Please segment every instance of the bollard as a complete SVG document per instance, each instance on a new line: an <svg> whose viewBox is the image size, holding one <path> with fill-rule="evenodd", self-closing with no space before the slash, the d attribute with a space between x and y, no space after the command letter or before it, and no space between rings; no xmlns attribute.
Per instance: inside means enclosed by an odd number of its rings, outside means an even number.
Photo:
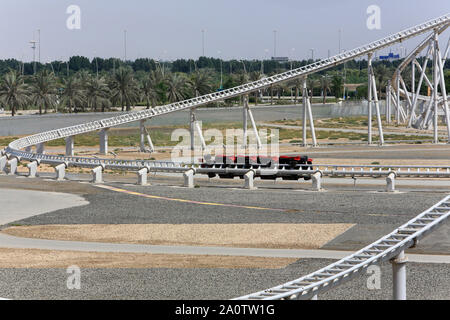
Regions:
<svg viewBox="0 0 450 320"><path fill-rule="evenodd" d="M189 169L183 173L184 181L184 187L190 188L194 188L194 180L195 170L193 169Z"/></svg>
<svg viewBox="0 0 450 320"><path fill-rule="evenodd" d="M395 192L395 180L396 176L395 172L390 172L387 177L386 180L387 185L386 187L386 191L389 192Z"/></svg>
<svg viewBox="0 0 450 320"><path fill-rule="evenodd" d="M6 165L8 160L7 156L1 156L0 159L0 173L5 172L6 174Z"/></svg>
<svg viewBox="0 0 450 320"><path fill-rule="evenodd" d="M148 168L143 168L137 172L138 178L138 183L136 184L143 186L147 185L147 176L149 172Z"/></svg>
<svg viewBox="0 0 450 320"><path fill-rule="evenodd" d="M40 143L36 145L36 153L39 154L44 154L45 152L45 145L44 143Z"/></svg>
<svg viewBox="0 0 450 320"><path fill-rule="evenodd" d="M99 183L97 184L103 183L102 175L103 171L103 167L101 166L99 166L92 169L93 178L92 182L95 183Z"/></svg>
<svg viewBox="0 0 450 320"><path fill-rule="evenodd" d="M249 170L244 176L245 181L244 188L247 189L252 190L256 189L254 186L254 177L255 173L253 170Z"/></svg>
<svg viewBox="0 0 450 320"><path fill-rule="evenodd" d="M37 169L38 165L39 165L37 161L33 161L28 164L27 165L29 171L28 178L36 178L37 173Z"/></svg>
<svg viewBox="0 0 450 320"><path fill-rule="evenodd" d="M13 158L7 162L9 167L9 170L8 175L15 175L17 172L18 159L17 158Z"/></svg>
<svg viewBox="0 0 450 320"><path fill-rule="evenodd" d="M56 173L56 180L59 181L63 181L65 178L65 174L66 164L64 163L59 165L54 168Z"/></svg>
<svg viewBox="0 0 450 320"><path fill-rule="evenodd" d="M74 138L73 136L65 137L66 149L65 155L73 157L74 155Z"/></svg>
<svg viewBox="0 0 450 320"><path fill-rule="evenodd" d="M321 191L322 189L321 184L322 172L320 171L316 171L315 173L311 175L312 181L312 187L314 191Z"/></svg>
<svg viewBox="0 0 450 320"><path fill-rule="evenodd" d="M404 251L401 251L398 256L391 260L393 272L393 300L406 300L406 265L407 259L405 256Z"/></svg>

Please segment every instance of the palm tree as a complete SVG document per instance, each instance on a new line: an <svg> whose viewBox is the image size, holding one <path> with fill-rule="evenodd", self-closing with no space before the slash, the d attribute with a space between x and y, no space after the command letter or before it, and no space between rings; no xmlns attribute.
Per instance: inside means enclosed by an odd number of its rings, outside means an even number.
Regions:
<svg viewBox="0 0 450 320"><path fill-rule="evenodd" d="M166 81L167 89L167 99L172 103L183 100L186 96L187 82L186 78L182 74L174 73L169 76L168 77Z"/></svg>
<svg viewBox="0 0 450 320"><path fill-rule="evenodd" d="M86 97L79 81L76 77L70 77L63 80L62 84L63 90L61 96L60 95L61 100L60 102L62 106L66 107L69 113L72 113L73 107L74 109L77 105L81 105L85 102Z"/></svg>
<svg viewBox="0 0 450 320"><path fill-rule="evenodd" d="M307 80L307 89L308 87L311 93L311 99L314 95L314 89L318 87L319 83L318 79L312 77L308 77Z"/></svg>
<svg viewBox="0 0 450 320"><path fill-rule="evenodd" d="M322 77L321 82L321 86L323 94L323 104L327 103L326 102L327 93L330 89L331 84L329 79L327 75L326 75Z"/></svg>
<svg viewBox="0 0 450 320"><path fill-rule="evenodd" d="M193 72L189 79L188 83L190 87L193 92L194 96L198 97L198 96L210 93L211 91L211 86L212 78L210 72L201 69L194 72Z"/></svg>
<svg viewBox="0 0 450 320"><path fill-rule="evenodd" d="M88 103L92 110L92 111L96 112L101 107L101 112L105 112L105 109L109 107L111 103L109 99L110 91L106 82L103 77L98 78L96 77L92 77L88 81L86 85L86 92Z"/></svg>
<svg viewBox="0 0 450 320"><path fill-rule="evenodd" d="M139 87L136 80L134 79L132 69L120 67L114 74L110 82L110 88L112 93L112 97L115 101L119 102L122 110L123 112L126 105L126 110L129 111L131 110L131 105L139 100Z"/></svg>
<svg viewBox="0 0 450 320"><path fill-rule="evenodd" d="M335 75L332 80L332 88L334 93L336 97L336 98L341 96L342 91L343 83L342 77L338 75Z"/></svg>
<svg viewBox="0 0 450 320"><path fill-rule="evenodd" d="M155 107L158 102L159 96L159 92L161 83L164 82L164 78L159 70L151 71L148 75L142 82L141 92L146 101L148 110L150 106Z"/></svg>
<svg viewBox="0 0 450 320"><path fill-rule="evenodd" d="M33 80L31 86L31 96L33 104L38 105L39 107L39 113L42 114L42 107L44 107L44 112L47 113L48 108L56 107L57 95L57 91L56 80L54 74L49 72L46 68L42 70L33 76Z"/></svg>
<svg viewBox="0 0 450 320"><path fill-rule="evenodd" d="M24 106L29 101L28 94L28 87L24 82L22 76L14 71L10 71L10 72L6 74L0 83L0 102L2 105L9 106L11 110L12 116L15 116L16 111L20 106Z"/></svg>
<svg viewBox="0 0 450 320"><path fill-rule="evenodd" d="M250 73L250 80L253 82L257 81L261 79L263 75L262 74L260 71L254 71ZM259 91L255 91L254 93L255 101L255 106L257 105L258 101L258 95Z"/></svg>
<svg viewBox="0 0 450 320"><path fill-rule="evenodd" d="M291 83L291 84L295 89L295 97L294 104L296 104L298 100L300 88L304 87L303 86L303 79L301 78L295 78Z"/></svg>

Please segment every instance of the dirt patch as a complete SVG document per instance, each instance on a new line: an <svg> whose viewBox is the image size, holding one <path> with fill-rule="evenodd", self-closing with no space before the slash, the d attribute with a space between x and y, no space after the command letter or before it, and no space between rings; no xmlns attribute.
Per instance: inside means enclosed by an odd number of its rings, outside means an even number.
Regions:
<svg viewBox="0 0 450 320"><path fill-rule="evenodd" d="M55 251L31 249L0 249L0 268L66 268L73 265L83 268L176 268L184 269L201 268L224 268L228 269L247 268L276 269L283 268L294 262L298 259L286 258L248 257L236 256L218 256L184 255L146 254L126 253L108 253L88 252L66 251Z"/></svg>
<svg viewBox="0 0 450 320"><path fill-rule="evenodd" d="M173 245L214 246L268 248L317 249L355 225L353 224L184 224L180 225L162 224L142 224L136 225L131 224L127 225L56 225L34 226L20 226L8 228L1 232L20 237L58 240L136 244Z"/></svg>

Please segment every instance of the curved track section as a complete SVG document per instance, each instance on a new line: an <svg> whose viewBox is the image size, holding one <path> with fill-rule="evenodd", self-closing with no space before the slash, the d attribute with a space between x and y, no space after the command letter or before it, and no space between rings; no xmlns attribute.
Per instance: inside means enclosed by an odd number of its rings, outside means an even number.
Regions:
<svg viewBox="0 0 450 320"><path fill-rule="evenodd" d="M432 207L384 237L357 252L326 267L305 276L281 285L238 298L236 299L267 300L292 299L309 299L336 286L341 284L366 271L369 266L383 263L397 256L403 251L417 244L419 240L428 234L446 220L450 215L450 196L447 197Z"/></svg>
<svg viewBox="0 0 450 320"><path fill-rule="evenodd" d="M36 161L51 164L59 164L63 163L67 166L92 167L101 166L105 168L117 168L126 169L143 168L147 165L138 161L128 161L56 156L35 153L19 150L35 145L58 139L110 128L128 123L147 119L173 112L196 107L217 101L247 94L268 87L272 85L308 75L343 63L347 61L373 52L427 32L434 29L450 25L450 13L440 17L394 34L374 42L332 57L314 63L303 67L270 77L219 92L214 93L152 109L127 114L98 121L94 121L79 125L50 131L22 138L14 141L3 152L9 157L15 157L19 160Z"/></svg>

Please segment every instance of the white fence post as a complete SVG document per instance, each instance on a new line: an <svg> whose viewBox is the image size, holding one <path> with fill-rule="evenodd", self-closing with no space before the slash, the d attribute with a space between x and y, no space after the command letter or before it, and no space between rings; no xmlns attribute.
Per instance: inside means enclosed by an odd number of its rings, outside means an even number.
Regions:
<svg viewBox="0 0 450 320"><path fill-rule="evenodd" d="M149 172L148 168L143 168L137 172L138 178L138 185L144 186L147 185L147 176Z"/></svg>
<svg viewBox="0 0 450 320"><path fill-rule="evenodd" d="M193 169L189 169L183 173L184 181L184 187L190 188L194 188L194 180L195 170Z"/></svg>
<svg viewBox="0 0 450 320"><path fill-rule="evenodd" d="M98 184L103 183L102 172L103 174L103 166L99 166L92 169L93 178L92 182Z"/></svg>
<svg viewBox="0 0 450 320"><path fill-rule="evenodd" d="M256 189L254 186L254 177L255 173L253 170L249 170L244 176L245 181L244 188L247 189L252 190Z"/></svg>
<svg viewBox="0 0 450 320"><path fill-rule="evenodd" d="M56 180L59 181L63 181L65 178L65 173L66 165L67 164L63 163L54 168L55 170L56 176Z"/></svg>
<svg viewBox="0 0 450 320"><path fill-rule="evenodd" d="M30 162L27 166L29 170L28 178L36 178L38 165L39 165L38 161L32 161L34 162Z"/></svg>

